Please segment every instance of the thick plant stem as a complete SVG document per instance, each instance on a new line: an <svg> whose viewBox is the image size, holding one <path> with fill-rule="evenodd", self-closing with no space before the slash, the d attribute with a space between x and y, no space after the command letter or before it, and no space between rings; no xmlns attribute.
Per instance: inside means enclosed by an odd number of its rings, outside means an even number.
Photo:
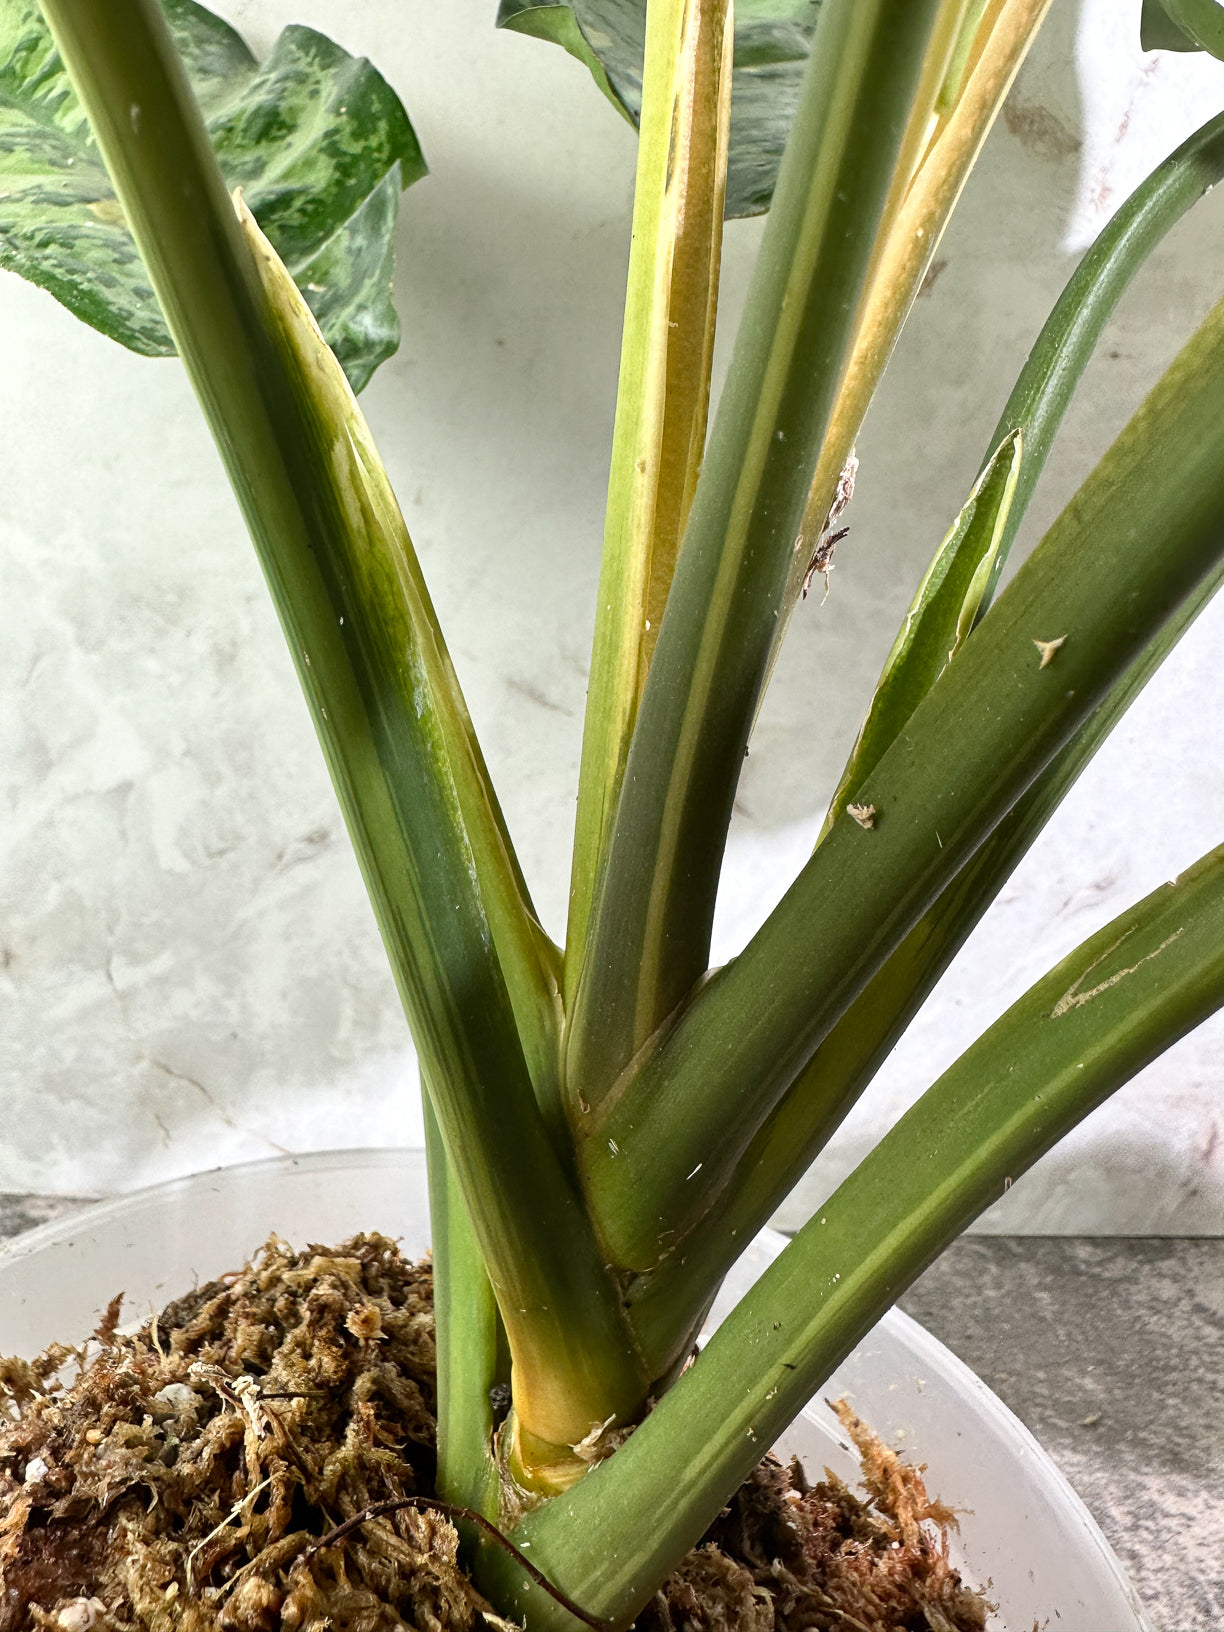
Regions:
<svg viewBox="0 0 1224 1632"><path fill-rule="evenodd" d="M729 1186L716 1196L698 1231L627 1292L639 1341L658 1369L669 1364L685 1340L707 1284L717 1281L794 1186L869 1082L996 894L1108 733L1222 581L1218 567L1187 601L914 929L846 1012L749 1146ZM1224 114L1209 121L1151 173L1117 212L1071 277L1025 364L995 432L1000 442L1021 431L1024 439L1013 500L1003 516L996 562L1007 550L1039 477L1062 415L1117 302L1150 252L1193 204L1224 177ZM984 603L997 581L997 569L988 577Z"/></svg>
<svg viewBox="0 0 1224 1632"><path fill-rule="evenodd" d="M730 0L652 0L648 8L642 110L627 295L603 555L583 740L567 934L566 996L573 996L609 822L615 810L631 734L704 451L719 276L730 103L733 18Z"/></svg>
<svg viewBox="0 0 1224 1632"><path fill-rule="evenodd" d="M619 1299L568 1169L538 1106L519 1029L546 1054L557 988L549 986L547 949L518 892L517 873L407 533L357 405L300 295L249 215L236 216L155 0L49 0L45 8L243 509L289 643L384 938L447 1149L510 1336L520 1420L549 1460L551 1445L560 1457L610 1415L630 1421L643 1406L646 1384Z"/></svg>
<svg viewBox="0 0 1224 1632"><path fill-rule="evenodd" d="M806 569L820 542L838 480L852 449L882 374L983 143L1050 5L1050 0L991 0L981 12L960 75L950 96L942 95L927 149L899 207L886 219L864 304L857 323L854 348L843 375L800 528L802 541L792 568L774 646L774 657L799 596ZM1000 445L1010 426L996 434L991 449Z"/></svg>
<svg viewBox="0 0 1224 1632"><path fill-rule="evenodd" d="M422 1084L430 1203L437 1361L437 1492L444 1501L476 1511L495 1522L499 1509L499 1475L491 1445L495 1427L490 1389L510 1379L499 1375L499 1313L463 1200L449 1166L440 1130L427 1092Z"/></svg>
<svg viewBox="0 0 1224 1632"><path fill-rule="evenodd" d="M859 791L861 820L839 820L746 951L700 990L670 1033L623 1084L582 1148L586 1184L610 1250L621 1266L649 1272L707 1209L755 1134L833 1026L968 859L1224 554L1224 309L1221 304L1186 348L986 619L979 625Z"/></svg>
<svg viewBox="0 0 1224 1632"><path fill-rule="evenodd" d="M1114 687L1113 691L1006 817L910 933L834 1027L770 1118L753 1138L732 1179L691 1234L652 1272L633 1281L625 1292L636 1336L650 1369L661 1374L689 1350L693 1330L705 1309L709 1286L717 1284L809 1168L877 1072L989 906L1087 764L1187 628L1224 582L1224 565L1217 566Z"/></svg>
<svg viewBox="0 0 1224 1632"><path fill-rule="evenodd" d="M716 882L737 779L760 690L806 496L847 351L880 219L894 188L897 168L920 88L938 94L931 63L946 64L963 8L928 0L823 0L800 105L784 157L755 275L644 691L592 921L567 1043L566 1078L595 1107L617 1076L706 968Z"/></svg>
<svg viewBox="0 0 1224 1632"><path fill-rule="evenodd" d="M751 1142L729 1183L713 1197L699 1227L676 1244L657 1270L640 1276L627 1290L635 1331L651 1367L661 1372L684 1351L708 1284L716 1283L801 1177L870 1081L1002 885L1109 731L1221 581L1218 568L1185 603L1102 704L919 922L842 1017ZM1224 177L1224 120L1224 114L1206 123L1148 176L1116 213L1075 270L1033 348L995 430L995 447L1022 433L1023 449L1010 505L1002 513L994 561L980 604L986 606L1068 403L1117 302L1152 249L1197 200Z"/></svg>
<svg viewBox="0 0 1224 1632"><path fill-rule="evenodd" d="M538 1567L586 1610L623 1628L821 1383L929 1262L1039 1157L1138 1070L1224 1004L1224 851L1223 846L1092 937L1026 993L906 1114L789 1245L716 1331L701 1356L618 1453L564 1500L527 1517L513 1534ZM532 1628L572 1630L572 1624L523 1588L521 1572L489 1562L486 1579L508 1614L530 1612Z"/></svg>

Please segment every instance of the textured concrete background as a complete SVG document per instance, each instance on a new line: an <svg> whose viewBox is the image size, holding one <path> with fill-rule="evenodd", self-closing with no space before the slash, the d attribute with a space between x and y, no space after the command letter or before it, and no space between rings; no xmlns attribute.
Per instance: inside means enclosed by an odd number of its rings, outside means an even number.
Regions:
<svg viewBox="0 0 1224 1632"><path fill-rule="evenodd" d="M956 1242L902 1300L902 1306L965 1360L1027 1425L1056 1461L1093 1514L1127 1570L1158 1632L1215 1632L1224 1622L1224 1514L1218 1492L1224 1461L1224 1241L1210 1240L978 1238Z"/></svg>
<svg viewBox="0 0 1224 1632"><path fill-rule="evenodd" d="M0 903L0 1188L102 1192L275 1151L417 1140L411 1050L340 822L249 547L177 364L139 360L76 324L46 294L0 278L0 407L7 432L0 448ZM288 19L312 22L374 58L405 97L434 170L404 201L397 286L405 343L364 397L429 577L527 871L547 923L560 933L614 387L634 145L631 134L560 51L491 31L492 0L381 0L354 10L323 0L236 0L222 7L262 50ZM1058 0L963 201L863 438L861 484L826 606L809 599L796 623L745 769L719 930L720 953L733 952L806 854L877 670L924 563L958 506L1025 351L1084 244L1146 168L1224 101L1224 65L1137 52L1137 0ZM839 1178L864 1147L1021 988L1097 926L1220 838L1212 813L1224 807L1216 702L1224 607L1207 614L1078 789L789 1213L792 1219ZM995 1229L1204 1231L1224 1225L1219 1024L1184 1042L1010 1194ZM1156 253L1107 337L1033 511L1036 537L1219 291L1224 189ZM728 233L724 304L731 333L760 227L739 222Z"/></svg>

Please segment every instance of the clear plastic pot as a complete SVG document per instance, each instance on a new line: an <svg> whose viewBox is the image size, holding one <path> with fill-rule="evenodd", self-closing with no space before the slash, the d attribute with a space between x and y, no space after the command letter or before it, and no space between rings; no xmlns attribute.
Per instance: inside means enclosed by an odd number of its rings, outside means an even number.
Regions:
<svg viewBox="0 0 1224 1632"><path fill-rule="evenodd" d="M194 1284L239 1266L272 1230L299 1245L312 1241L333 1243L361 1229L375 1229L401 1238L406 1252L419 1255L429 1243L424 1157L418 1150L362 1151L283 1158L205 1173L106 1202L28 1233L0 1250L0 1353L32 1354L54 1339L73 1341L93 1328L114 1292L124 1289L127 1318L140 1318ZM1026 1429L974 1375L918 1325L896 1310L885 1317L821 1390L829 1399L845 1395L881 1436L929 1466L928 1487L963 1514L955 1562L1000 1605L991 1629L1027 1632L1036 1625L1080 1632L1151 1632L1109 1546L1077 1496ZM853 1484L858 1468L831 1413L818 1398L784 1436L779 1451L801 1456L814 1478L826 1465ZM785 1244L768 1230L744 1253L715 1307L712 1320L744 1291Z"/></svg>

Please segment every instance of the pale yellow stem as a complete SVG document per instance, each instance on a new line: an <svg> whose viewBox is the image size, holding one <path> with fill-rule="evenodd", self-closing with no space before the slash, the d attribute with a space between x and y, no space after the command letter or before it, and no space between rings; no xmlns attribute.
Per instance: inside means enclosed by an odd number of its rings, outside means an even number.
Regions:
<svg viewBox="0 0 1224 1632"><path fill-rule="evenodd" d="M701 463L706 435L726 181L733 45L732 0L649 0L646 65L628 285L602 565L581 770L567 949L567 994L576 978L607 828L615 809L628 746Z"/></svg>
<svg viewBox="0 0 1224 1632"><path fill-rule="evenodd" d="M837 485L891 351L934 256L938 243L987 135L1050 4L1050 0L990 0L979 25L957 96L941 114L931 119L923 154L884 230L863 305L856 340L845 369L802 526L785 611L793 609L808 565L822 537Z"/></svg>

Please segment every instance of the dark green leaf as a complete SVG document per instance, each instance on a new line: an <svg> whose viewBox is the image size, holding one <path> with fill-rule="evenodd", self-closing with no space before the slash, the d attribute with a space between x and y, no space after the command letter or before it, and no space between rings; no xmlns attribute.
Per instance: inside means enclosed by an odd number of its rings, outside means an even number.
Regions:
<svg viewBox="0 0 1224 1632"><path fill-rule="evenodd" d="M294 276L356 393L362 390L380 363L395 353L399 342L398 318L390 295L394 266L394 237L401 181L391 169L353 214L316 252L293 267Z"/></svg>
<svg viewBox="0 0 1224 1632"><path fill-rule="evenodd" d="M357 390L398 344L398 324L389 294L398 191L425 173L419 146L399 99L367 61L353 57L313 30L295 26L284 31L262 68L232 28L190 0L164 0L163 8L229 185L239 187L309 301ZM173 344L80 106L34 0L0 0L0 264L45 288L84 321L143 355L172 355Z"/></svg>
<svg viewBox="0 0 1224 1632"><path fill-rule="evenodd" d="M797 105L820 0L741 0L735 15L735 59L726 215L736 217L762 213L768 208L781 155ZM559 42L592 68L598 83L636 125L640 111L646 0L550 0L530 5L526 0L502 0L497 25Z"/></svg>
<svg viewBox="0 0 1224 1632"><path fill-rule="evenodd" d="M1218 58L1224 59L1224 7L1215 0L1144 0L1140 29L1141 46L1144 50L1205 51Z"/></svg>
<svg viewBox="0 0 1224 1632"><path fill-rule="evenodd" d="M613 89L601 63L587 42L569 5L563 0L502 0L496 20L498 27L526 34L558 44L588 68L600 89L624 117L636 125L637 119L630 114Z"/></svg>
<svg viewBox="0 0 1224 1632"><path fill-rule="evenodd" d="M1178 28L1168 15L1160 0L1143 0L1140 28L1140 44L1143 51L1168 50L1185 52L1198 50L1196 43Z"/></svg>

